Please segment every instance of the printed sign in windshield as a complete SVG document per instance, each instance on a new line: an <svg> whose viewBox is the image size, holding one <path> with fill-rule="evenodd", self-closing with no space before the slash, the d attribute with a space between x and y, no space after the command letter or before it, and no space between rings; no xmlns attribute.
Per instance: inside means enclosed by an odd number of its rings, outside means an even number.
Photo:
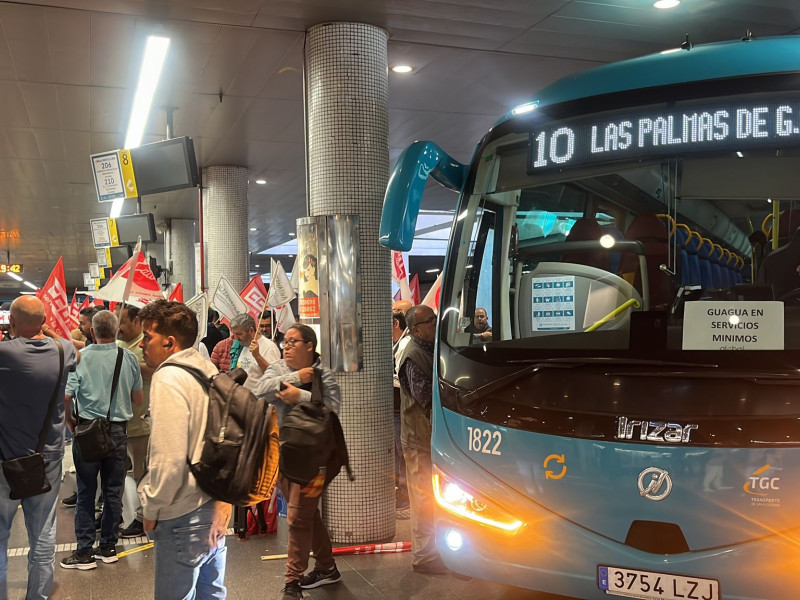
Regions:
<svg viewBox="0 0 800 600"><path fill-rule="evenodd" d="M561 277L537 277L532 280L532 314L533 331L570 331L575 330L575 299L574 294L575 280L574 276L563 276Z"/></svg>

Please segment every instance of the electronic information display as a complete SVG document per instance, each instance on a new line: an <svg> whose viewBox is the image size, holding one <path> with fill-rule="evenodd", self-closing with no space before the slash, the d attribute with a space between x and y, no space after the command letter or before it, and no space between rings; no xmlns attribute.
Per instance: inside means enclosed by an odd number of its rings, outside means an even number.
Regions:
<svg viewBox="0 0 800 600"><path fill-rule="evenodd" d="M760 99L708 99L658 108L640 108L550 122L534 128L530 133L528 173L601 162L703 151L740 151L765 147L800 145L800 91L789 94L774 95L767 101Z"/></svg>

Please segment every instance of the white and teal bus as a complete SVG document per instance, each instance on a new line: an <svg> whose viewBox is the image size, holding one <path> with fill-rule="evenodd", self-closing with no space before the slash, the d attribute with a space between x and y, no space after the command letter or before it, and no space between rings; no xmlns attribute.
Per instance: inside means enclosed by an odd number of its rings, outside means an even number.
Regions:
<svg viewBox="0 0 800 600"><path fill-rule="evenodd" d="M800 37L788 36L705 45L608 65L565 78L500 119L480 141L469 165L460 164L432 142L414 142L398 159L387 190L381 226L381 244L400 251L410 248L426 179L430 177L460 194L443 276L436 351L432 452L437 544L447 567L463 574L574 598L628 597L649 600L793 600L800 595L800 129ZM478 307L487 311L492 336L476 336L472 320Z"/></svg>

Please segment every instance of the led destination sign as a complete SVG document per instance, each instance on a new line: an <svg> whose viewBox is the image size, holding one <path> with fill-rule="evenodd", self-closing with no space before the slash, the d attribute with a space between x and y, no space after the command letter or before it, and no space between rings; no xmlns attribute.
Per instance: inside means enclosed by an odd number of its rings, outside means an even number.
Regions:
<svg viewBox="0 0 800 600"><path fill-rule="evenodd" d="M528 172L598 162L700 151L731 151L765 147L800 145L800 99L796 93L791 99L779 100L772 99L768 102L708 100L659 109L641 109L553 122L532 131L530 137Z"/></svg>

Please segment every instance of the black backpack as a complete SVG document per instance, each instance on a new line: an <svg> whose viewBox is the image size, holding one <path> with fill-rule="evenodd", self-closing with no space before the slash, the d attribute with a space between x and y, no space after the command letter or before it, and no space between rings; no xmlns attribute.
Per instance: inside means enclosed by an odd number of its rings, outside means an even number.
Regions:
<svg viewBox="0 0 800 600"><path fill-rule="evenodd" d="M325 486L334 479L344 465L351 481L355 479L349 464L349 457L340 422L336 414L323 404L322 397L322 383L320 371L315 368L310 402L299 402L287 413L280 428L280 473L290 481L304 486L310 483L319 473L322 467L326 469Z"/></svg>
<svg viewBox="0 0 800 600"><path fill-rule="evenodd" d="M278 454L279 448L277 418L274 408L265 399L257 397L241 385L248 376L244 370L236 369L229 374L222 373L209 377L198 369L179 363L168 362L163 366L177 366L190 373L204 388L208 394L207 422L204 434L203 448L199 462L193 464L187 456L187 462L200 488L214 499L239 506L249 506L270 498L277 482Z"/></svg>

